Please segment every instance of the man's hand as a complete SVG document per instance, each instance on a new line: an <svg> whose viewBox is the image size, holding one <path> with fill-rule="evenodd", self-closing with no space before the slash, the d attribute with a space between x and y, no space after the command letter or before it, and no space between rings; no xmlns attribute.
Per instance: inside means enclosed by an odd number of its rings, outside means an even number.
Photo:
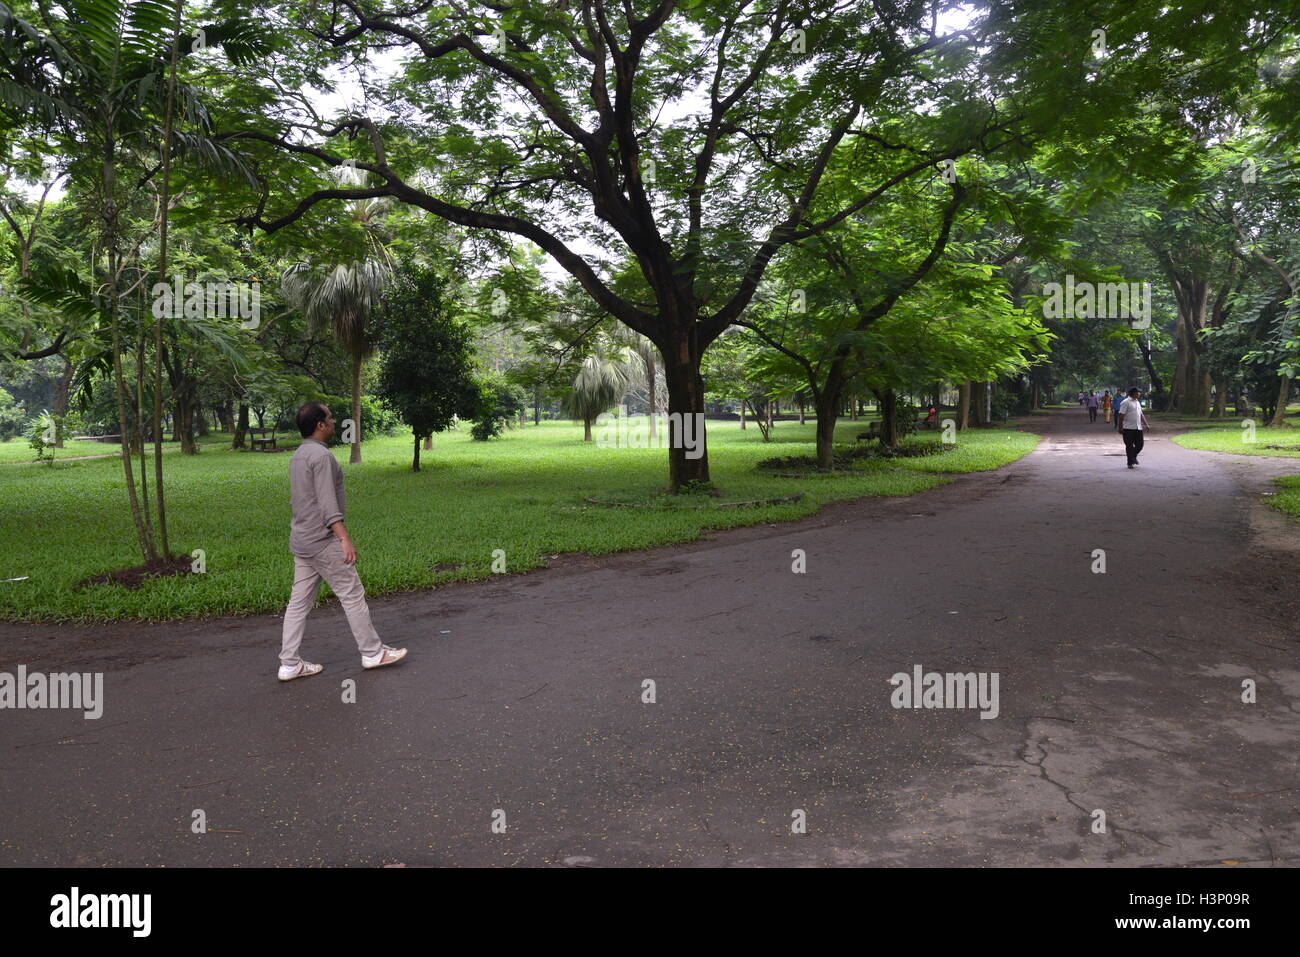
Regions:
<svg viewBox="0 0 1300 957"><path fill-rule="evenodd" d="M330 526L330 530L339 540L342 550L344 558L346 564L355 564L357 557L356 550L343 522L339 520Z"/></svg>

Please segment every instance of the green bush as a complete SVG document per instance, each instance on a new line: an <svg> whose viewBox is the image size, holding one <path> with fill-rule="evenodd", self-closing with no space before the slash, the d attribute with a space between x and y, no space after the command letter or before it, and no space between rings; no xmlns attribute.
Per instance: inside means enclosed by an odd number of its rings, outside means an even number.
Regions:
<svg viewBox="0 0 1300 957"><path fill-rule="evenodd" d="M0 441L8 441L15 436L23 434L28 429L28 418L18 406L10 393L0 386Z"/></svg>
<svg viewBox="0 0 1300 957"><path fill-rule="evenodd" d="M361 401L361 438L363 442L371 438L393 435L401 425L397 414L384 406L377 398L363 394ZM344 420L350 418L352 413L352 403L350 397L324 395L316 399L328 405L336 420L336 433L328 444L332 446L342 444L343 426ZM295 427L291 425L289 430L294 431Z"/></svg>
<svg viewBox="0 0 1300 957"><path fill-rule="evenodd" d="M527 396L521 387L507 381L502 376L492 375L480 380L480 403L471 434L474 439L484 441L500 435L503 425L512 425L519 413L527 407Z"/></svg>

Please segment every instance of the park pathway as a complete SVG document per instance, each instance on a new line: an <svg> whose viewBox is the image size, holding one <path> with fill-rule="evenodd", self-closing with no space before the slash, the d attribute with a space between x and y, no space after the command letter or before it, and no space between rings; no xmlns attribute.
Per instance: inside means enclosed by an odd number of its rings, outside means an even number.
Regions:
<svg viewBox="0 0 1300 957"><path fill-rule="evenodd" d="M282 685L274 679L280 622L273 617L93 629L0 627L0 668L104 669L107 706L99 722L66 712L0 711L0 864L131 865L724 865L888 864L897 865L1300 864L1300 680L1294 612L1295 555L1251 544L1256 510L1226 458L1176 447L1158 422L1137 470L1127 471L1116 433L1072 408L1032 420L1043 441L1018 463L906 499L839 504L801 522L728 532L691 545L596 559L573 557L551 570L375 601L375 620L386 641L411 648L401 667L363 673L337 604L317 610L306 653L327 667L321 676ZM999 712L892 708L890 675L924 671L997 673ZM1257 469L1300 472L1300 464L1259 459ZM807 573L791 573L793 550L806 552ZM344 679L355 679L357 703L342 703ZM1243 680L1255 682L1257 702L1242 702ZM204 811L207 832L191 833L195 810ZM1105 574L1093 574L1095 549L1105 550ZM654 680L655 703L643 703L644 680ZM800 810L807 833L791 833Z"/></svg>

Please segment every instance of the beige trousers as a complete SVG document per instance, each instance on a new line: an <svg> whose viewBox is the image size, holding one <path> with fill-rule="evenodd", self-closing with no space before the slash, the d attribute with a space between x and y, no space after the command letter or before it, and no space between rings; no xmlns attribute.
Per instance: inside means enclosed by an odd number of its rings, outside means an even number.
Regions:
<svg viewBox="0 0 1300 957"><path fill-rule="evenodd" d="M382 643L372 623L363 587L355 566L344 562L341 544L336 539L314 556L307 558L295 555L295 573L293 589L284 617L280 662L283 666L294 667L300 662L299 650L304 634L306 619L313 605L322 579L328 583L343 607L359 650L364 657L380 654Z"/></svg>

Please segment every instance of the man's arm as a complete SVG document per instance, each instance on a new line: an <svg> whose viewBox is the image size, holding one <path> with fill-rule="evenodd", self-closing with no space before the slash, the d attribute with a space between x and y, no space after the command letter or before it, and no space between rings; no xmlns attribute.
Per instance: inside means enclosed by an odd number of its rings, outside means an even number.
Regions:
<svg viewBox="0 0 1300 957"><path fill-rule="evenodd" d="M356 550L343 521L339 520L328 526L332 532L340 541L344 557L345 563L350 564L355 564L357 557Z"/></svg>
<svg viewBox="0 0 1300 957"><path fill-rule="evenodd" d="M324 517L324 523L340 541L346 563L353 564L356 560L356 551L349 534L343 522L343 513L336 496L333 472L330 468L317 466L313 471L313 486L317 501ZM330 463L320 463L326 466Z"/></svg>

